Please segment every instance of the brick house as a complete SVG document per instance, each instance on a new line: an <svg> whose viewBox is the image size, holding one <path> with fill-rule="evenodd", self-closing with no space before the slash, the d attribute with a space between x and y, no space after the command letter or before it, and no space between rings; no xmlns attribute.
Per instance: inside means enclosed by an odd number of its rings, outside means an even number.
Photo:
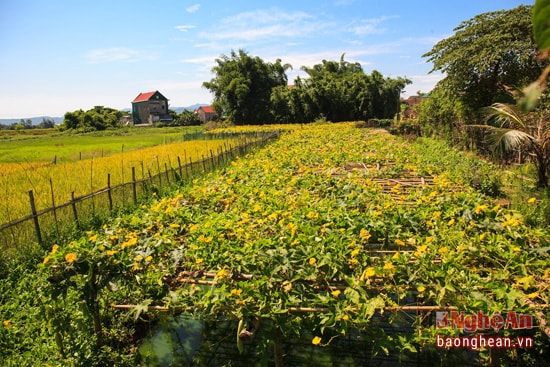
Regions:
<svg viewBox="0 0 550 367"><path fill-rule="evenodd" d="M408 119L414 119L418 118L417 106L428 97L413 95L415 96L411 96L406 99L401 99L401 103L406 105L406 107L404 111L403 112L403 118Z"/></svg>
<svg viewBox="0 0 550 367"><path fill-rule="evenodd" d="M151 125L157 121L171 121L171 117L168 110L168 99L162 95L159 91L150 91L152 92L140 93L132 102L132 116L134 125L147 124Z"/></svg>
<svg viewBox="0 0 550 367"><path fill-rule="evenodd" d="M195 112L198 116L200 121L203 123L217 119L217 114L215 110L210 106L202 106L195 110Z"/></svg>

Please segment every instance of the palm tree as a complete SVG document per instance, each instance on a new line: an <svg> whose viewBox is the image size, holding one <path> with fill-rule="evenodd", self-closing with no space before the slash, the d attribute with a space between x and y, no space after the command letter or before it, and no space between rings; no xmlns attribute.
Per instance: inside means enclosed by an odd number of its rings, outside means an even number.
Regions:
<svg viewBox="0 0 550 367"><path fill-rule="evenodd" d="M537 187L548 187L548 181L550 170L550 125L544 113L524 113L519 110L517 106L503 103L495 103L485 109L487 122L493 122L501 126L482 125L488 130L492 149L495 155L501 157L508 153L519 150L529 155L536 168L538 178Z"/></svg>

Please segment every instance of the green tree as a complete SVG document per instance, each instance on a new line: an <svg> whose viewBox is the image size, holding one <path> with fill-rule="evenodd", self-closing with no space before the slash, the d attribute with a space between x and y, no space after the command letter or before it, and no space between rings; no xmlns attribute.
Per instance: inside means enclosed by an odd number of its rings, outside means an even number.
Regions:
<svg viewBox="0 0 550 367"><path fill-rule="evenodd" d="M63 128L66 129L80 129L84 131L104 130L108 128L116 128L121 127L120 122L120 117L122 116L122 112L108 107L96 106L95 107L85 112L83 110L79 110L72 112L68 112L64 115Z"/></svg>
<svg viewBox="0 0 550 367"><path fill-rule="evenodd" d="M283 65L279 59L274 63L268 63L257 57L252 57L242 50L232 51L230 56L223 55L215 60L217 64L212 70L216 76L209 82L204 82L203 86L212 92L214 96L213 106L219 116L225 116L236 124L248 124L272 122L270 97L273 88L287 85L287 77L285 71L291 66Z"/></svg>
<svg viewBox="0 0 550 367"><path fill-rule="evenodd" d="M428 53L424 54L433 65L432 72L440 71L446 74L445 78L439 82L441 86L457 95L465 106L475 111L497 102L513 103L512 91L526 85L537 77L543 69L543 65L535 58L536 48L533 37L531 17L532 7L523 5L513 9L484 13L463 22L454 29L455 34L439 42Z"/></svg>
<svg viewBox="0 0 550 367"><path fill-rule="evenodd" d="M286 91L278 89L272 97L272 101L279 111L278 116L285 115L280 109L286 107L290 116L287 120L299 122L311 121L321 116L331 121L344 121L374 118L391 118L400 111L399 99L402 89L411 81L405 78L384 78L382 74L375 70L370 75L365 74L360 64L347 62L342 54L339 62L323 60L312 67L302 67L309 77L303 80L298 78L293 88Z"/></svg>
<svg viewBox="0 0 550 367"><path fill-rule="evenodd" d="M504 157L511 152L527 153L536 167L537 175L537 187L548 187L548 179L550 172L550 125L548 122L549 114L548 110L540 110L530 113L523 113L516 105L496 103L485 109L487 121L494 125L475 125L476 128L485 129L489 132L489 136L493 153L500 158Z"/></svg>
<svg viewBox="0 0 550 367"><path fill-rule="evenodd" d="M81 121L83 117L84 111L81 109L71 112L66 112L64 116L63 124L63 128L66 129L75 129L79 127L80 124L81 126Z"/></svg>
<svg viewBox="0 0 550 367"><path fill-rule="evenodd" d="M426 99L422 101L417 108L418 114L418 120L422 136L433 136L444 139L453 144L457 144L463 139L465 122L468 115L468 112L461 100L456 94L440 85L437 85Z"/></svg>
<svg viewBox="0 0 550 367"><path fill-rule="evenodd" d="M55 126L55 121L51 119L49 119L43 118L41 122L36 126L39 128L45 129L48 128L54 128Z"/></svg>

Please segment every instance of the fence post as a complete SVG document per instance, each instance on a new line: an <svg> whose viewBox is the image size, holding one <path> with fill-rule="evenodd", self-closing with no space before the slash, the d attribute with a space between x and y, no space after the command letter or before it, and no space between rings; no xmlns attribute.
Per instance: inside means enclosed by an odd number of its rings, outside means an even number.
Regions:
<svg viewBox="0 0 550 367"><path fill-rule="evenodd" d="M73 211L73 213L77 227L80 228L79 219L78 221L78 216L75 199L74 195L74 191L72 191L71 194L71 204Z"/></svg>
<svg viewBox="0 0 550 367"><path fill-rule="evenodd" d="M165 162L164 164L166 177L168 186L170 185L169 174L167 163Z"/></svg>
<svg viewBox="0 0 550 367"><path fill-rule="evenodd" d="M210 154L211 168L212 172L215 168L214 163L214 158L212 149L210 149Z"/></svg>
<svg viewBox="0 0 550 367"><path fill-rule="evenodd" d="M186 173L186 179L190 178L189 177L189 175L188 168L189 168L187 164L187 159L186 150L184 150L184 161ZM192 172L192 165L190 167ZM191 162L191 157L190 160Z"/></svg>
<svg viewBox="0 0 550 367"><path fill-rule="evenodd" d="M200 155L202 156L203 170L205 173L207 172L206 167L206 161L204 155Z"/></svg>
<svg viewBox="0 0 550 367"><path fill-rule="evenodd" d="M137 204L137 199L136 182L135 167L133 167L131 168L132 174L132 189L134 204Z"/></svg>
<svg viewBox="0 0 550 367"><path fill-rule="evenodd" d="M59 232L57 215L56 211L55 196L54 197L53 183L51 178L51 176L49 180L50 182L50 186L52 202L53 213L54 217L56 232L58 239L59 237Z"/></svg>
<svg viewBox="0 0 550 367"><path fill-rule="evenodd" d="M40 245L42 244L42 240L40 228L35 203L33 192L31 189L28 193L29 195L31 209L37 240Z"/></svg>
<svg viewBox="0 0 550 367"><path fill-rule="evenodd" d="M161 191L162 189L162 176L160 166L158 155L156 157L157 165L157 169L159 180L159 187Z"/></svg>
<svg viewBox="0 0 550 367"><path fill-rule="evenodd" d="M109 208L111 212L113 209L113 205L111 189L111 177L109 172L107 175L107 189L109 204Z"/></svg>
<svg viewBox="0 0 550 367"><path fill-rule="evenodd" d="M179 172L180 177L180 181L184 181L183 180L182 168L181 161L179 154L177 157Z"/></svg>

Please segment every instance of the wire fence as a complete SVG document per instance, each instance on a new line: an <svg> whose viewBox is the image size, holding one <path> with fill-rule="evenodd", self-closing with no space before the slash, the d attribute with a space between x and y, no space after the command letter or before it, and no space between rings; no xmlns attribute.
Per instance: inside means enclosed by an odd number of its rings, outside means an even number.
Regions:
<svg viewBox="0 0 550 367"><path fill-rule="evenodd" d="M29 246L42 245L65 239L76 230L81 230L98 218L102 218L116 210L138 205L155 193L159 193L172 187L183 184L191 179L221 167L236 157L242 155L279 137L280 131L272 131L261 135L255 134L255 139L248 139L242 144L233 147L225 145L215 153L210 150L210 156L194 161L185 157L177 156L177 167L164 165L164 169L155 174L133 167L131 181L115 185L111 185L110 173L106 178L107 185L103 188L85 195L77 196L72 192L69 201L57 204L54 198L54 188L51 184L52 202L50 207L39 210L36 205L33 190L28 190L29 202L29 215L0 225L0 245L6 258Z"/></svg>

